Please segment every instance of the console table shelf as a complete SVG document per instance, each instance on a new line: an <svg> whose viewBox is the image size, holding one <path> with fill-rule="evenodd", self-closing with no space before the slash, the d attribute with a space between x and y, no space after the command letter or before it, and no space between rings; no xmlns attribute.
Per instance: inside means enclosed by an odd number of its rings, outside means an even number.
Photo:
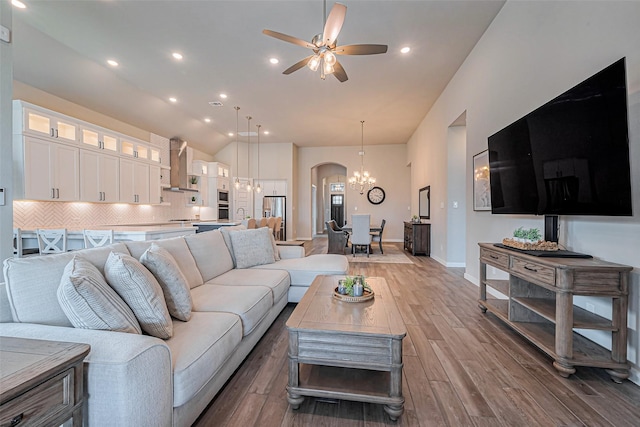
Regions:
<svg viewBox="0 0 640 427"><path fill-rule="evenodd" d="M575 366L604 367L616 383L628 378L630 366L626 359L627 343L628 277L631 267L593 259L541 258L495 246L488 243L480 243L480 290L479 307L484 312L489 311L554 359L554 366L562 376L567 377L575 372ZM603 317L573 305L573 295L610 297L612 306L612 320ZM611 351L574 332L575 329L603 330L611 333ZM487 264L510 274L508 280L487 279ZM487 298L487 287L494 289L507 297L507 299Z"/></svg>

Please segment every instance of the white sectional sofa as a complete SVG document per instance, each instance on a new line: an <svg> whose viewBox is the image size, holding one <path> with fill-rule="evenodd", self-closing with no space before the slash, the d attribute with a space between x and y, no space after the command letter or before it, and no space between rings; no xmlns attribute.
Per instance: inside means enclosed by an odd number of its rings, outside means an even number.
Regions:
<svg viewBox="0 0 640 427"><path fill-rule="evenodd" d="M112 251L130 255L138 260L153 242L126 242L104 247L54 255L6 259L4 263L5 284L0 287L0 336L4 336L86 343L92 346L85 363L85 397L84 426L187 426L193 423L245 358L288 302L298 302L317 274L348 274L348 261L343 255L313 255L306 257L302 247L278 246L280 261L245 269L234 268L233 250L229 250L219 230L184 237L153 241L172 255L189 284L193 306L191 319L186 322L172 319L173 336L165 340L142 334L74 328L58 302L57 291L66 265L76 256L83 257L104 273L105 264Z"/></svg>

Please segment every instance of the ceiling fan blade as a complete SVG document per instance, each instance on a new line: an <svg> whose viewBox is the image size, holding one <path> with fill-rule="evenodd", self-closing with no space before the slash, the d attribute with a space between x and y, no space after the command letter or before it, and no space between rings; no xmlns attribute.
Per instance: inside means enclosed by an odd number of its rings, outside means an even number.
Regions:
<svg viewBox="0 0 640 427"><path fill-rule="evenodd" d="M301 39L281 33L275 31L264 29L263 34L276 38L283 41L298 45L303 47L313 49L317 47Z"/></svg>
<svg viewBox="0 0 640 427"><path fill-rule="evenodd" d="M366 44L356 44L354 45L350 45L338 46L333 50L335 54L342 55L363 55L378 54L387 53L388 45Z"/></svg>
<svg viewBox="0 0 640 427"><path fill-rule="evenodd" d="M310 60L314 55L311 55L293 65L284 71L283 74L287 75L292 73L304 67Z"/></svg>
<svg viewBox="0 0 640 427"><path fill-rule="evenodd" d="M325 46L332 46L334 43L343 25L345 19L346 13L346 6L339 3L335 3L329 15L325 24L323 35L323 42Z"/></svg>
<svg viewBox="0 0 640 427"><path fill-rule="evenodd" d="M348 78L346 71L344 69L341 64L337 61L334 65L334 71L333 75L341 82L345 82Z"/></svg>

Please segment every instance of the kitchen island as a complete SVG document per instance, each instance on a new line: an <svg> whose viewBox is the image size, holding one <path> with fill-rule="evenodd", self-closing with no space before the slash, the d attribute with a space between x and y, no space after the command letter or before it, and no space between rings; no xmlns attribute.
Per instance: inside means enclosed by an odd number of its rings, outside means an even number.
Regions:
<svg viewBox="0 0 640 427"><path fill-rule="evenodd" d="M202 221L194 222L190 223L195 227L197 227L197 232L199 233L218 229L222 227L240 225L241 223L240 221L222 220L214 220L208 221L204 220Z"/></svg>
<svg viewBox="0 0 640 427"><path fill-rule="evenodd" d="M155 240L194 234L197 228L190 225L182 224L184 225L129 225L97 226L87 227L87 229L114 229L114 241L136 241ZM68 250L84 249L84 243L83 230L68 227L67 232ZM38 248L36 230L22 230L22 234L23 248ZM45 227L48 228L65 228L63 227Z"/></svg>

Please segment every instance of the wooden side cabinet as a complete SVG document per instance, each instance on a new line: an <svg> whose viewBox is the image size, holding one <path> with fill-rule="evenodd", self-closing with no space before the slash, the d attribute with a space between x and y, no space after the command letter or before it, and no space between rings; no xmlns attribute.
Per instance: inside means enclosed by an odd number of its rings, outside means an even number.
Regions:
<svg viewBox="0 0 640 427"><path fill-rule="evenodd" d="M90 345L82 344L26 339L0 336L0 426L32 425L37 426L58 426L72 418L74 427L82 427L83 389L83 361L90 350Z"/></svg>
<svg viewBox="0 0 640 427"><path fill-rule="evenodd" d="M592 259L537 257L520 252L497 247L489 243L480 243L480 284L479 307L484 312L489 311L554 359L553 365L562 377L567 377L576 371L575 366L588 366L605 368L613 380L618 383L629 377L630 366L627 360L627 318L629 273L633 267ZM574 295L606 297L611 299L611 320L573 305ZM611 351L574 332L574 329L610 331L611 335ZM509 280L487 279L487 265L509 273ZM496 290L507 297L507 299L488 298L487 286Z"/></svg>
<svg viewBox="0 0 640 427"><path fill-rule="evenodd" d="M404 249L412 253L412 255L421 254L428 256L430 256L430 229L432 224L407 222L405 220L404 225Z"/></svg>

